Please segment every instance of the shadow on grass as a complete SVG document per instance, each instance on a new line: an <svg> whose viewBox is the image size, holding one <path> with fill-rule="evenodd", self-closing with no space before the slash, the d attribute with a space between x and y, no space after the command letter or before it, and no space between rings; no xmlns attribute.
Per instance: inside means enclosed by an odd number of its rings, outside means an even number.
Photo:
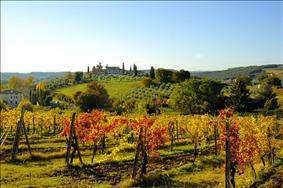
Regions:
<svg viewBox="0 0 283 188"><path fill-rule="evenodd" d="M270 182L268 183L273 185L268 185L268 187L281 188L283 184L283 173L278 171L278 168L281 166L283 166L283 158L279 157L281 158L278 158L275 164L267 169L264 170L259 172L259 178L249 187L254 188L261 186L265 186L263 185L267 182Z"/></svg>
<svg viewBox="0 0 283 188"><path fill-rule="evenodd" d="M61 152L59 153L55 153L47 155L45 154L33 154L31 157L28 153L29 156L20 157L14 160L6 160L5 162L12 164L22 165L23 164L26 162L32 162L45 161L49 161L53 159L55 159L64 158L65 156L65 152Z"/></svg>
<svg viewBox="0 0 283 188"><path fill-rule="evenodd" d="M131 186L132 187L174 187L178 187L195 188L212 187L217 185L219 183L215 182L204 182L200 183L190 182L182 182L174 179L167 175L152 175L150 176L146 176L135 181L133 183Z"/></svg>

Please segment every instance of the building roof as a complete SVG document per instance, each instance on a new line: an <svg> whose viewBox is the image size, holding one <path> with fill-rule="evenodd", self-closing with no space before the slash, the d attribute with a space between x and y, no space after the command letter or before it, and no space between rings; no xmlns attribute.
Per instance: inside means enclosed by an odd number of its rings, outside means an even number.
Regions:
<svg viewBox="0 0 283 188"><path fill-rule="evenodd" d="M120 69L120 67L111 67L107 66L106 69Z"/></svg>
<svg viewBox="0 0 283 188"><path fill-rule="evenodd" d="M4 90L0 91L1 94L20 94L21 92L14 90Z"/></svg>

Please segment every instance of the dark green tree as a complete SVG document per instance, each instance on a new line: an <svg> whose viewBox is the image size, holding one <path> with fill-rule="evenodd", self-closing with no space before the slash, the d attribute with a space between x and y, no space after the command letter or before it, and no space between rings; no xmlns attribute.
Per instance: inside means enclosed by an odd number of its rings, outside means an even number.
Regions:
<svg viewBox="0 0 283 188"><path fill-rule="evenodd" d="M82 111L85 112L89 112L93 110L93 109L97 109L102 108L102 105L100 101L99 103L99 97L97 95L89 93L85 93L81 95L80 95L78 100L77 103Z"/></svg>
<svg viewBox="0 0 283 188"><path fill-rule="evenodd" d="M266 81L267 82L271 85L275 86L279 88L280 87L282 87L282 84L281 79L280 79L277 77L272 76L272 77L267 78Z"/></svg>
<svg viewBox="0 0 283 188"><path fill-rule="evenodd" d="M77 83L82 80L83 74L83 72L75 72L75 79L74 77L75 81L76 83L77 81Z"/></svg>
<svg viewBox="0 0 283 188"><path fill-rule="evenodd" d="M269 77L267 73L265 72L261 72L263 73L258 74L256 77L259 82L261 82L268 78Z"/></svg>
<svg viewBox="0 0 283 188"><path fill-rule="evenodd" d="M124 61L122 64L122 73L124 76L125 72Z"/></svg>
<svg viewBox="0 0 283 188"><path fill-rule="evenodd" d="M103 69L102 63L100 61L96 67L96 68L100 70Z"/></svg>
<svg viewBox="0 0 283 188"><path fill-rule="evenodd" d="M204 79L191 79L183 82L177 85L174 89L168 101L169 105L174 108L183 112L194 114L199 114L208 113L215 114L217 110L218 110L224 107L224 97L221 91L226 85L220 82L212 80Z"/></svg>
<svg viewBox="0 0 283 188"><path fill-rule="evenodd" d="M240 111L244 111L248 109L248 104L249 100L250 92L248 88L248 85L251 85L251 79L247 77L239 77L235 80L237 81L231 86L230 93L230 98L231 104L236 110Z"/></svg>
<svg viewBox="0 0 283 188"><path fill-rule="evenodd" d="M130 64L130 75L132 75L132 66Z"/></svg>
<svg viewBox="0 0 283 188"><path fill-rule="evenodd" d="M151 66L150 70L150 74L149 75L151 79L155 79L155 70L153 66Z"/></svg>
<svg viewBox="0 0 283 188"><path fill-rule="evenodd" d="M93 82L88 83L86 92L82 93L78 96L77 103L82 111L90 111L94 109L101 109L107 107L109 104L109 96L103 85L96 83L98 82L93 81Z"/></svg>
<svg viewBox="0 0 283 188"><path fill-rule="evenodd" d="M156 74L156 78L158 82L163 83L168 83L173 81L173 71L161 68L159 68L158 70L157 68Z"/></svg>
<svg viewBox="0 0 283 188"><path fill-rule="evenodd" d="M135 76L137 76L137 67L134 63L133 68L134 77Z"/></svg>
<svg viewBox="0 0 283 188"><path fill-rule="evenodd" d="M256 91L254 95L255 95L255 98L260 105L259 107L264 107L265 110L272 110L278 107L278 102L276 97L276 93L273 92L272 88L272 84L271 84L267 82L263 82L263 83L259 85L259 87Z"/></svg>
<svg viewBox="0 0 283 188"><path fill-rule="evenodd" d="M154 81L150 78L148 77L144 77L143 81L142 79L142 85L147 88L148 88L152 85L154 85Z"/></svg>
<svg viewBox="0 0 283 188"><path fill-rule="evenodd" d="M173 73L173 81L177 83L185 81L186 79L190 79L190 72L182 69L179 71L177 71Z"/></svg>

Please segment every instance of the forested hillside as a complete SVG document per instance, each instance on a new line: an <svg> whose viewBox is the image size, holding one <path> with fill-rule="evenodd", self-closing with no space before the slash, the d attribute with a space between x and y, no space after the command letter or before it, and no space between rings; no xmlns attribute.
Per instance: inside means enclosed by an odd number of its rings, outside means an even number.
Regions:
<svg viewBox="0 0 283 188"><path fill-rule="evenodd" d="M209 78L212 79L224 80L233 79L240 75L243 76L247 76L253 78L255 78L256 75L263 72L266 69L283 69L283 68L282 64L278 64L276 65L268 65L256 66L240 67L230 68L226 70L218 71L213 71L195 72L191 72L192 76L203 77Z"/></svg>

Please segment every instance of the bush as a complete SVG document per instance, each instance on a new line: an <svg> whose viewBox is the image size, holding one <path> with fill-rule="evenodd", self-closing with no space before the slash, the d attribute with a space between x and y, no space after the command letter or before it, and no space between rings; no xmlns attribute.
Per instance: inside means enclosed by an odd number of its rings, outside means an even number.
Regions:
<svg viewBox="0 0 283 188"><path fill-rule="evenodd" d="M154 81L150 78L149 77L145 77L142 81L142 85L147 88L152 87L150 86L154 85Z"/></svg>
<svg viewBox="0 0 283 188"><path fill-rule="evenodd" d="M268 100L264 103L264 110L267 110L265 111L269 110L273 110L277 108L278 106L277 98L272 98Z"/></svg>
<svg viewBox="0 0 283 188"><path fill-rule="evenodd" d="M77 103L82 111L90 111L94 109L100 109L105 108L109 106L109 96L107 92L103 86L94 81L92 82L90 82L87 86L87 90L85 93L81 93L78 98Z"/></svg>
<svg viewBox="0 0 283 188"><path fill-rule="evenodd" d="M1 98L0 100L0 112L3 110L7 110L8 107L7 106L3 100Z"/></svg>
<svg viewBox="0 0 283 188"><path fill-rule="evenodd" d="M19 104L17 108L20 110L24 109L28 111L33 111L33 106L30 101L24 98L23 98Z"/></svg>

